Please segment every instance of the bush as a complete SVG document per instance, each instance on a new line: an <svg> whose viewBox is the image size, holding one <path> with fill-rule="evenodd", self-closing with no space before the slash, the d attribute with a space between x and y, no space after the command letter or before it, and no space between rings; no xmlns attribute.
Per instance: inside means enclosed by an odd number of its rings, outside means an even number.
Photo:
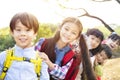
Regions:
<svg viewBox="0 0 120 80"><path fill-rule="evenodd" d="M1 34L0 39L0 52L6 49L10 48L14 46L15 42L10 35L6 35L2 36Z"/></svg>

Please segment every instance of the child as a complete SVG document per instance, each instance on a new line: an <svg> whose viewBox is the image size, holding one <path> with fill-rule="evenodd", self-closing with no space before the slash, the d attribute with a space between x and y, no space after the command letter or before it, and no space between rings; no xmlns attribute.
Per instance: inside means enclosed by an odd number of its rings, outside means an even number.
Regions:
<svg viewBox="0 0 120 80"><path fill-rule="evenodd" d="M101 51L97 54L95 56L94 68L97 78L97 80L101 80L101 78L103 74L102 70L103 72L102 67L102 66L104 62L106 59L110 59L112 55L112 51L109 46L105 45L107 44L102 44L102 48Z"/></svg>
<svg viewBox="0 0 120 80"><path fill-rule="evenodd" d="M25 12L23 13L18 13L12 17L10 24L10 32L16 43L14 47L15 48L9 49L11 50L1 52L0 55L0 80L39 80L39 76L40 76L40 80L49 80L49 75L47 70L48 66L43 62L39 65L36 64L39 63L40 63L41 59L36 57L37 53L34 49L34 46L32 44L33 39L36 37L39 26L39 24L37 18L31 14ZM40 66L42 66L41 69L41 71L36 71L39 70ZM35 64L33 63L38 62ZM6 64L5 62L6 60Z"/></svg>
<svg viewBox="0 0 120 80"><path fill-rule="evenodd" d="M120 45L120 36L113 32L110 36L109 35L107 39L102 41L102 44L106 44L110 47L112 51L116 50Z"/></svg>
<svg viewBox="0 0 120 80"><path fill-rule="evenodd" d="M83 35L81 35L82 30L83 28L81 22L80 23L79 19L72 17L67 17L69 18L65 18L60 26L60 27L56 33L54 37L47 39L43 38L39 40L39 41L36 45L36 49L40 51L45 52L47 55L41 54L42 59L46 60L46 64L47 63L49 68L49 72L51 76L51 79L49 80L63 80L61 79L68 80L75 80L76 76L78 72L80 63L83 62L84 64L85 73L87 76L87 80L96 80L96 78L92 70L92 69L89 56L88 54L88 50L84 39ZM82 48L78 50L82 50L77 53L74 53L71 48L70 43L79 38L80 36L80 40L79 47ZM46 56L48 55L48 57Z"/></svg>
<svg viewBox="0 0 120 80"><path fill-rule="evenodd" d="M96 28L91 28L93 29L88 29L86 33L88 42L90 47L89 48L91 57L94 56L98 51L99 53L99 48L101 48L101 42L103 41L104 37L103 33L98 29Z"/></svg>
<svg viewBox="0 0 120 80"><path fill-rule="evenodd" d="M88 29L85 35L84 34L87 44L87 45L89 49L89 53L91 60L92 65L93 67L93 63L95 59L95 56L94 55L100 50L98 49L102 46L100 46L102 41L104 37L103 33L98 29L94 28L90 29ZM79 68L80 66L80 69L79 74L77 76L80 78L85 79L86 77L84 75L84 70L82 71L83 66L82 68L83 64L80 64ZM78 47L75 48L74 46L76 52L77 52L76 48ZM76 45L77 47L77 44ZM81 76L81 74L82 74L82 75ZM76 80L77 80L77 79L76 78Z"/></svg>

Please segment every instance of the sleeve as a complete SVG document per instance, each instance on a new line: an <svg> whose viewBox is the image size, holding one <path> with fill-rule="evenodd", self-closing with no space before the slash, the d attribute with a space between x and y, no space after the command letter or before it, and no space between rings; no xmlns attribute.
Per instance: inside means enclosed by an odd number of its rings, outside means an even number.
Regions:
<svg viewBox="0 0 120 80"><path fill-rule="evenodd" d="M94 67L95 57L96 56L94 56L90 57L90 58L92 66L93 67Z"/></svg>
<svg viewBox="0 0 120 80"><path fill-rule="evenodd" d="M0 54L0 74L1 74L3 66L6 56L6 52L5 51L1 53Z"/></svg>
<svg viewBox="0 0 120 80"><path fill-rule="evenodd" d="M43 43L45 40L45 38L40 38L39 40L35 45L35 50L36 50L40 51L41 49L41 47Z"/></svg>
<svg viewBox="0 0 120 80"><path fill-rule="evenodd" d="M103 74L102 66L100 65L95 65L95 72L97 76L101 77Z"/></svg>
<svg viewBox="0 0 120 80"><path fill-rule="evenodd" d="M42 64L40 76L40 80L50 80L49 74L48 71L48 65L44 62L42 62Z"/></svg>
<svg viewBox="0 0 120 80"><path fill-rule="evenodd" d="M52 75L52 77L56 79L60 79L60 80L65 78L66 75L73 61L73 59L71 59L67 64L61 67L60 66L56 64L54 69L48 72Z"/></svg>

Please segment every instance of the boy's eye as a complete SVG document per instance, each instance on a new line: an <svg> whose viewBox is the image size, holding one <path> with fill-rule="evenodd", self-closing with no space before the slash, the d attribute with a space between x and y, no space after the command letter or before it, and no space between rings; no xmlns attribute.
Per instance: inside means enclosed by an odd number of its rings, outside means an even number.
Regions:
<svg viewBox="0 0 120 80"><path fill-rule="evenodd" d="M14 29L17 31L21 31L21 29Z"/></svg>
<svg viewBox="0 0 120 80"><path fill-rule="evenodd" d="M30 31L32 29L28 29L25 31Z"/></svg>

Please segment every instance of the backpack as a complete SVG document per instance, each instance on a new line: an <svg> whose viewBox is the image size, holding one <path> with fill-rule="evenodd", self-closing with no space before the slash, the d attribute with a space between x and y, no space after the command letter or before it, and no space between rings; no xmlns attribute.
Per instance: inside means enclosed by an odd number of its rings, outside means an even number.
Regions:
<svg viewBox="0 0 120 80"><path fill-rule="evenodd" d="M3 79L1 80L5 80L4 79L8 70L12 64L13 61L24 61L28 62L33 63L35 67L35 71L38 78L38 80L40 79L40 73L41 69L42 59L39 58L37 54L36 57L36 59L32 59L25 57L20 57L14 56L14 50L12 49L8 49L10 50L6 50L7 55L6 53L6 59L5 59L2 71L1 76L0 74L0 80ZM37 51L36 50L36 52L37 52Z"/></svg>
<svg viewBox="0 0 120 80"><path fill-rule="evenodd" d="M80 55L78 54L74 55L76 54L70 49L71 50L67 51L63 58L62 63L61 61L61 66L62 66L66 65L73 57L73 62L71 66L68 71L64 80L75 80L76 77L79 69L79 67L81 60ZM44 52L44 51L46 47L45 47L47 44L47 40L46 38L42 44L41 49L40 51L43 52ZM55 80L50 76L51 77L50 80ZM70 44L70 46L71 46L71 45ZM48 54L47 53L47 55L48 55Z"/></svg>

